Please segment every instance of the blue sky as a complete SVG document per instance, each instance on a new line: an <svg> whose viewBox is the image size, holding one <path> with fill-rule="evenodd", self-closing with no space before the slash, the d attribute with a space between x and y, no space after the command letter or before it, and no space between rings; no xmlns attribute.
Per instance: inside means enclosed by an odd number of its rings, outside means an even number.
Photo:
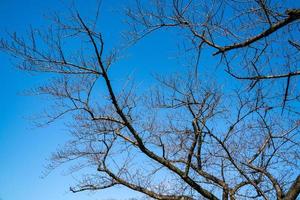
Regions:
<svg viewBox="0 0 300 200"><path fill-rule="evenodd" d="M27 74L14 68L13 61L6 55L0 52L0 83L1 87L0 110L0 199L3 200L55 200L99 200L112 198L119 199L125 199L131 196L136 196L131 192L120 188L111 190L107 190L99 193L89 193L73 194L68 191L69 186L75 181L73 177L64 175L64 169L58 169L42 180L41 176L51 152L55 151L59 144L63 144L67 137L62 123L57 123L44 129L34 128L28 119L29 118L40 111L44 108L45 103L41 98L19 95L25 90L37 85L38 83L43 82L43 78ZM48 22L44 16L52 11L62 11L62 1L18 0L0 0L0 38L6 38L6 31L15 31L20 34L24 34L25 30L31 25L36 28ZM119 20L115 18L110 21L107 33L118 32L122 26L114 22ZM113 4L118 2L110 1L113 3L105 6L104 10L115 13ZM88 8L87 3L81 3L85 1L79 1L79 7ZM111 15L102 15L111 19ZM113 41L117 38L110 38Z"/></svg>
<svg viewBox="0 0 300 200"><path fill-rule="evenodd" d="M138 196L133 192L122 188L110 189L95 193L88 192L77 194L70 193L68 188L75 182L75 177L65 174L65 168L59 168L45 178L41 178L49 157L55 150L67 140L68 136L62 122L58 122L45 128L36 128L30 122L30 118L42 111L48 104L40 97L20 95L24 91L45 82L47 77L31 75L16 69L12 58L0 52L0 83L1 87L0 110L0 200L70 200L88 200L125 199ZM145 39L131 48L125 55L123 59L114 66L115 72L112 79L116 80L120 77L124 77L124 73L131 74L138 74L137 81L141 83L150 82L145 77L155 71L166 73L176 69L179 65L174 58L176 51L174 37L163 37L164 32ZM66 5L59 0L51 1L29 0L25 1L17 0L0 0L0 38L7 38L6 32L15 32L19 35L24 35L30 26L37 28L48 26L47 15L57 11L65 14ZM121 11L124 6L124 1L118 0L111 0L102 2L100 20L101 30L104 36L107 47L118 46L122 40L119 33L125 29L124 18ZM77 5L83 15L88 14L93 7L92 0L90 5L84 1L77 1Z"/></svg>
<svg viewBox="0 0 300 200"><path fill-rule="evenodd" d="M43 98L20 95L23 91L44 82L47 77L30 75L16 69L11 58L0 52L0 76L1 94L0 101L0 200L95 200L118 199L126 199L138 195L123 188L116 188L94 193L87 192L78 194L71 193L68 189L76 179L72 176L64 174L65 168L59 168L43 179L41 177L49 156L68 139L62 120L45 128L35 128L30 122L29 118L43 110L47 105ZM114 65L114 69L113 80L124 77L124 73L134 74L139 83L151 82L148 75L156 71L162 74L168 73L182 67L175 58L177 45L174 41L175 35L163 35L176 33L161 33L154 33L151 37L146 38L128 50L121 61ZM63 0L0 0L0 38L7 38L6 31L11 32L15 31L20 35L24 34L29 26L36 27L46 26L49 22L44 16L54 11L66 12ZM100 18L101 31L103 32L105 43L109 47L118 45L121 41L120 32L126 28L121 10L125 1L121 0L103 0ZM86 16L93 7L92 1L78 0L77 5ZM214 73L213 76L222 76L224 73L218 74ZM206 61L207 65L212 63ZM222 77L220 81L225 82Z"/></svg>

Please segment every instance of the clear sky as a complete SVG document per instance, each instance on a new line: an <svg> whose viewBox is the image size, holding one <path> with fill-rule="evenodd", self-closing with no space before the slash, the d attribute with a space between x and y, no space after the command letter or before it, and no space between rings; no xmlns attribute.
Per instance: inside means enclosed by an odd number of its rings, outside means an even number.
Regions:
<svg viewBox="0 0 300 200"><path fill-rule="evenodd" d="M0 108L0 200L40 200L99 200L112 198L117 199L125 199L133 195L131 193L122 189L107 190L99 193L89 193L73 194L68 191L69 186L74 182L74 178L64 175L64 169L58 169L42 180L41 176L44 168L47 163L47 159L53 151L57 148L59 144L63 144L67 137L63 126L58 123L46 128L41 129L33 128L28 118L43 109L44 103L40 98L24 96L19 93L31 87L44 80L38 77L29 75L14 68L13 64L7 55L0 53L0 83L1 87ZM38 27L46 23L48 23L44 15L52 11L62 11L63 6L62 1L18 0L0 0L0 38L6 37L5 31L15 31L20 34L24 34L24 32L29 26ZM109 15L102 15L108 17L110 21L107 30L108 34L113 31L118 32L121 26L113 23L119 20ZM110 1L111 3L105 6L102 10L116 13L117 1ZM79 1L80 7L87 8L91 8L83 1ZM117 38L111 38L112 41Z"/></svg>
<svg viewBox="0 0 300 200"><path fill-rule="evenodd" d="M59 168L46 177L41 179L48 157L69 138L61 121L44 128L35 128L30 122L30 118L47 107L43 99L36 97L20 95L23 91L46 81L44 77L30 75L16 69L11 58L0 52L0 147L0 200L92 200L127 199L138 195L123 188L116 188L94 193L87 192L74 194L69 192L69 188L75 181L74 176L65 174L65 168ZM135 45L128 51L123 59L114 66L115 72L113 79L117 79L125 73L132 74L138 74L138 81L146 82L151 80L145 76L154 72L167 73L181 66L174 58L177 52L177 45L174 41L175 35L167 37L161 33L154 34ZM41 27L49 24L46 16L52 12L57 11L62 13L67 12L65 3L61 0L0 0L0 38L7 38L6 31L11 32L15 31L20 35L24 34L29 27ZM104 36L105 44L116 47L121 40L120 32L125 30L124 17L121 13L125 0L103 0L100 17L101 30ZM95 8L91 0L77 0L77 6L84 15L88 14L91 9ZM218 77L222 74L213 74ZM208 60L205 64L210 64Z"/></svg>
<svg viewBox="0 0 300 200"><path fill-rule="evenodd" d="M117 199L127 199L137 194L121 188L107 190L95 193L91 193L87 192L79 194L70 193L68 188L74 183L74 177L64 174L65 168L59 168L45 178L41 178L44 167L47 163L47 158L56 150L59 145L63 145L65 140L67 140L67 134L61 122L56 123L46 128L35 128L30 122L29 118L40 112L45 106L45 101L40 98L29 96L25 96L20 94L25 90L33 87L44 81L43 77L33 76L18 70L14 67L14 63L12 59L6 55L0 52L0 83L1 87L0 110L0 200L92 200ZM19 35L25 34L29 27L39 27L48 25L49 21L48 22L45 15L55 11L64 12L66 7L60 0L46 0L42 1L38 0L0 0L0 38L7 38L6 32L12 32L16 31ZM176 67L176 62L169 57L174 51L167 54L163 53L164 44L173 44L172 37L162 39L161 37L154 34L150 40L146 39L133 47L124 60L119 62L118 66L118 73L122 75L124 68L127 73L138 73L141 81L145 75L151 73L154 68L160 68L160 72L164 72L165 69L172 69L163 66L172 64ZM111 0L107 1L103 1L101 10L100 21L105 41L108 46L117 46L118 41L121 41L120 32L124 29L123 18L120 11L124 6L125 1L117 0ZM76 1L83 14L87 14L93 6L89 5L86 1ZM137 60L129 56L134 53L138 59Z"/></svg>

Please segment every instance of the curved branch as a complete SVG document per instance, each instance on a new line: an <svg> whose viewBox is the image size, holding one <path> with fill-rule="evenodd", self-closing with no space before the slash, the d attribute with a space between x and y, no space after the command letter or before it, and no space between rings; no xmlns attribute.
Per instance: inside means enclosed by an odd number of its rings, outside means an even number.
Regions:
<svg viewBox="0 0 300 200"><path fill-rule="evenodd" d="M282 28L287 25L295 21L300 19L300 9L294 9L292 10L287 10L286 13L289 16L284 19L271 26L266 30L259 34L253 37L249 38L245 41L227 46L222 47L216 52L212 55L216 55L218 54L227 52L231 50L245 47L259 40L268 36Z"/></svg>
<svg viewBox="0 0 300 200"><path fill-rule="evenodd" d="M113 89L109 78L106 70L101 59L101 56L95 41L91 32L82 19L78 13L77 16L80 22L84 28L94 48L95 53L97 57L98 63L102 71L102 76L104 79L111 100L113 105L115 108L117 113L124 122L124 124L128 129L136 140L137 143L140 150L146 155L150 158L163 165L170 170L182 178L186 183L205 197L212 200L217 200L218 198L210 192L202 187L189 177L185 175L185 173L175 166L173 165L167 160L157 155L146 147L142 139L129 120L123 112L118 102ZM101 44L101 48L103 48L103 43L102 39L100 40Z"/></svg>

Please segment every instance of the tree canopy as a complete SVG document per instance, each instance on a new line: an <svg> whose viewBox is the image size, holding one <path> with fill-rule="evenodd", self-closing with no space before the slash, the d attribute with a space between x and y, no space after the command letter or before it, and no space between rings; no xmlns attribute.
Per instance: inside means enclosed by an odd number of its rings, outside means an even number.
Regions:
<svg viewBox="0 0 300 200"><path fill-rule="evenodd" d="M96 14L89 16L82 16L78 8L73 7L68 18L62 18L54 14L50 29L32 29L27 37L10 34L10 40L1 40L0 49L10 54L20 61L18 67L22 70L39 74L50 73L54 77L30 91L36 95L48 95L53 105L45 114L48 119L43 124L48 124L66 116L69 122L67 126L71 134L70 141L53 155L48 169L53 169L65 163L72 163L72 172L82 174L82 179L69 189L73 192L94 191L122 185L130 189L144 194L146 198L169 200L215 199L268 199L289 200L296 199L300 192L299 157L299 88L298 83L300 56L300 15L299 4L292 1L246 0L212 0L204 1L182 0L162 0L138 1L126 3L127 29L124 34L124 44L116 49L108 49L98 23L98 16L101 11L99 4L95 3L98 8ZM111 71L127 50L151 36L161 32L171 32L174 36L173 41L179 46L177 59L180 66L173 74L156 73L151 87L142 88L127 76L123 81L113 79ZM150 59L157 59L149 54Z"/></svg>

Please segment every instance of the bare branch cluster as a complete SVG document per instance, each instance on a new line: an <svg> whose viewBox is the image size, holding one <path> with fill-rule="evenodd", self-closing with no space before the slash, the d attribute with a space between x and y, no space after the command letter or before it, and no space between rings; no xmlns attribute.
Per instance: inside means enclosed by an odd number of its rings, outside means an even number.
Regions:
<svg viewBox="0 0 300 200"><path fill-rule="evenodd" d="M128 22L132 27L128 33L130 40L135 42L149 34L160 29L171 29L179 32L178 39L182 34L187 36L179 39L195 50L197 57L195 67L197 72L201 52L207 56L207 52L211 53L213 59L220 59L227 73L238 80L246 80L251 89L256 86L264 80L285 79L285 89L281 92L283 97L282 102L284 108L289 95L294 99L291 89L291 78L300 75L299 68L299 39L297 36L299 33L299 28L300 10L289 7L289 2L284 2L259 0L233 1L228 0L199 2L190 0L183 0L161 1L157 0L150 3L146 3L142 1L137 1L137 6L133 8L128 8L127 14L130 20ZM275 82L283 82L281 80Z"/></svg>
<svg viewBox="0 0 300 200"><path fill-rule="evenodd" d="M255 93L244 89L234 90L224 90L214 81L201 80L195 71L190 70L166 77L157 76L157 86L142 94L136 91L134 85L129 84L117 90L110 76L110 70L117 58L117 53L107 51L101 33L96 30L95 23L84 19L78 12L74 12L69 21L54 17L55 26L44 33L37 30L31 30L27 39L11 33L9 41L1 40L0 49L21 60L19 69L36 73L50 73L56 75L48 83L33 90L34 94L51 96L54 101L54 106L47 114L47 124L67 115L70 120L69 128L73 138L52 156L52 162L49 167L54 168L66 162L74 163L72 172L84 170L84 175L77 185L69 189L73 192L92 191L104 189L121 185L155 199L167 200L218 199L266 199L291 200L296 199L300 192L299 157L299 113L294 110L287 115L280 114L288 98L298 98L288 93L292 83L291 78L299 75L299 39L294 35L299 33L299 9L286 9L280 4L263 0L249 1L203 1L181 0L165 1L158 0L144 3L137 1L135 9L128 9L127 14L131 20L131 39L136 42L154 31L164 28L175 28L188 36L187 43L194 45L197 53L209 48L213 49L212 57L220 56L227 72L237 79L249 79L251 88L256 87ZM261 82L267 79L277 80L286 78L287 84L283 96L283 105L274 104L278 99L278 95L270 94ZM275 74L274 63L281 63L279 73ZM291 48L284 52L275 52L284 48ZM284 47L280 46L284 40Z"/></svg>

